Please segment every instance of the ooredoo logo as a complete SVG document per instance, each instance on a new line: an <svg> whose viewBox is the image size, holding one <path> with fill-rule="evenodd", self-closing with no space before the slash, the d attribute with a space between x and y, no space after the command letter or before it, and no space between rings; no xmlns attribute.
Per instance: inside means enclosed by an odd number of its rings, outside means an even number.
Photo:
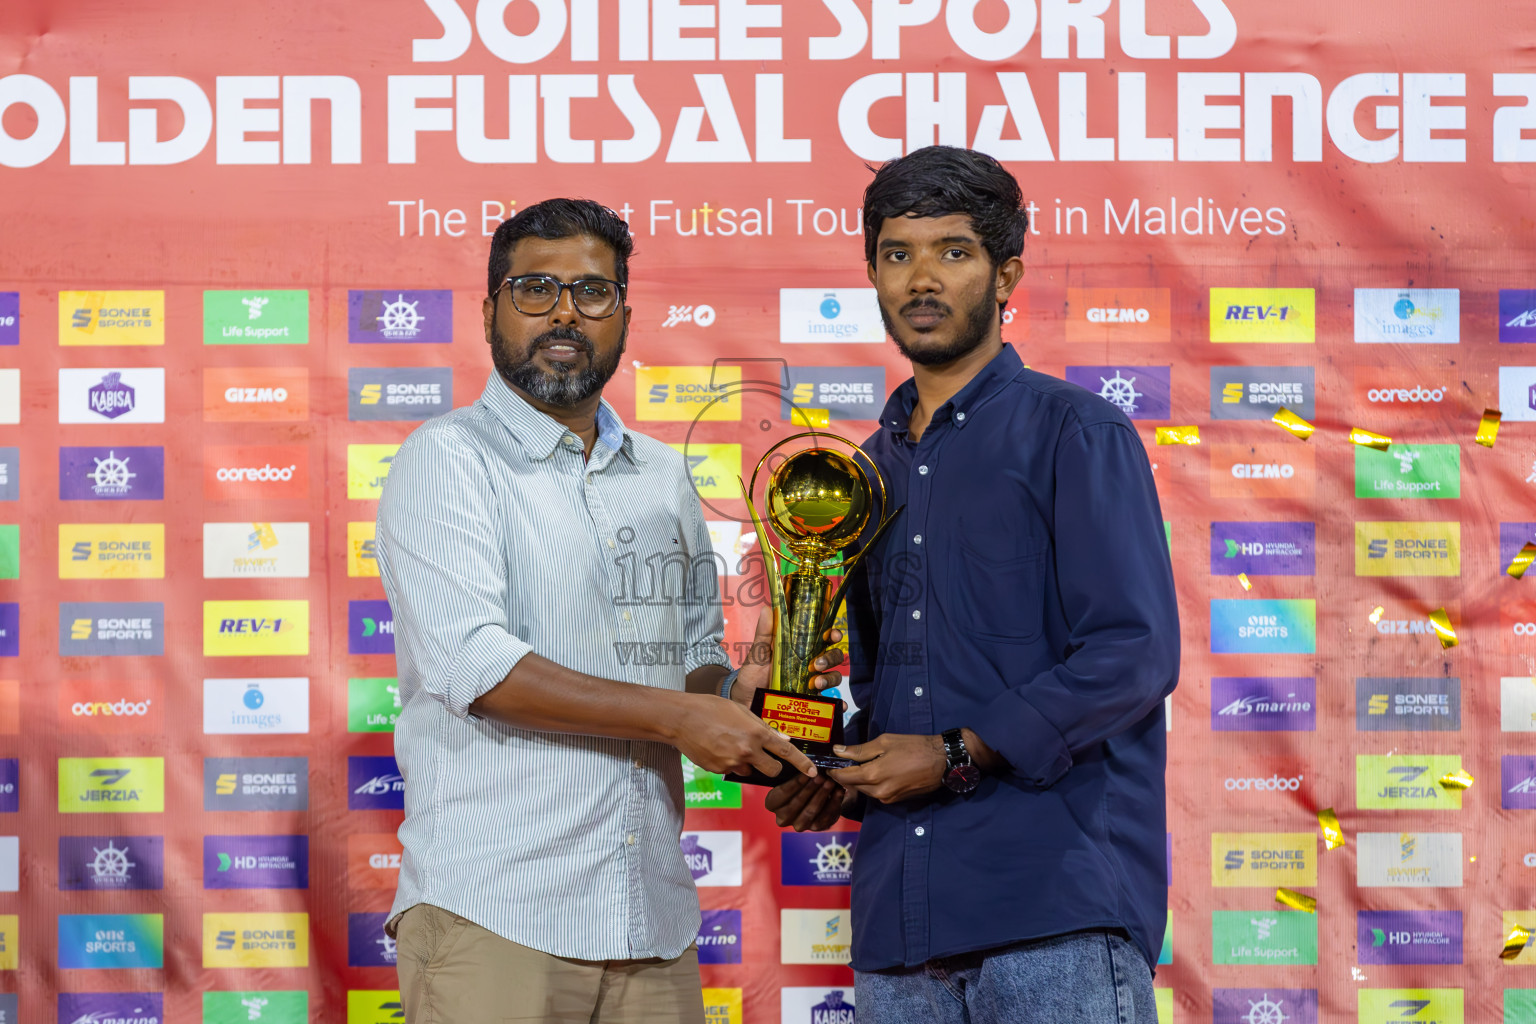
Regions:
<svg viewBox="0 0 1536 1024"><path fill-rule="evenodd" d="M1431 371L1402 369L1393 367L1368 366L1357 368L1354 373L1353 399L1358 412L1376 417L1399 418L1447 415L1458 415L1464 412L1461 394L1457 389L1457 382Z"/></svg>
<svg viewBox="0 0 1536 1024"><path fill-rule="evenodd" d="M1267 778L1259 777L1229 777L1225 779L1224 786L1225 790L1231 792L1299 792L1304 776L1299 774L1291 777L1282 777L1277 774L1273 774Z"/></svg>
<svg viewBox="0 0 1536 1024"><path fill-rule="evenodd" d="M217 500L306 498L309 490L308 451L304 445L283 445L279 446L207 446L204 450L204 469L205 497L210 500Z"/></svg>
<svg viewBox="0 0 1536 1024"><path fill-rule="evenodd" d="M157 681L108 682L77 680L63 682L60 689L59 712L62 725L66 730L99 734L140 734L161 732L163 727L163 684Z"/></svg>
<svg viewBox="0 0 1536 1024"><path fill-rule="evenodd" d="M209 422L290 422L307 420L309 415L309 387L308 370L303 367L211 367L204 370L203 419Z"/></svg>

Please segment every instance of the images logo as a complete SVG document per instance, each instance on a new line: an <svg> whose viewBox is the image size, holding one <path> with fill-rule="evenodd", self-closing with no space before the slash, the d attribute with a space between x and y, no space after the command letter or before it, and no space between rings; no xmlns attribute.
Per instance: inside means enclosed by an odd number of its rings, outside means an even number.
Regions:
<svg viewBox="0 0 1536 1024"><path fill-rule="evenodd" d="M203 992L202 1024L248 1024L255 1021L264 1024L302 1024L310 1019L308 1011L308 993L304 991L279 991L264 990L257 992Z"/></svg>
<svg viewBox="0 0 1536 1024"><path fill-rule="evenodd" d="M1461 727L1461 684L1459 678L1356 678L1356 731L1459 731Z"/></svg>
<svg viewBox="0 0 1536 1024"><path fill-rule="evenodd" d="M1410 343L1455 344L1459 342L1459 291L1454 289L1376 289L1356 288L1354 294L1355 343Z"/></svg>
<svg viewBox="0 0 1536 1024"><path fill-rule="evenodd" d="M348 682L348 732L393 732L402 706L400 698L398 680L394 678L350 678Z"/></svg>
<svg viewBox="0 0 1536 1024"><path fill-rule="evenodd" d="M1066 366L1065 379L1090 391L1114 405L1129 418L1143 420L1164 420L1170 417L1171 366L1146 366L1113 365L1109 366Z"/></svg>
<svg viewBox="0 0 1536 1024"><path fill-rule="evenodd" d="M1460 450L1457 444L1435 444L1413 445L1395 443L1385 452L1355 445L1355 497L1360 498L1456 498L1460 497L1459 484Z"/></svg>
<svg viewBox="0 0 1536 1024"><path fill-rule="evenodd" d="M699 768L684 757L682 762L686 808L740 808L742 804L741 783L726 781L723 777Z"/></svg>
<svg viewBox="0 0 1536 1024"><path fill-rule="evenodd" d="M1500 408L1504 421L1536 421L1536 366L1500 366L1499 371L1499 386Z"/></svg>
<svg viewBox="0 0 1536 1024"><path fill-rule="evenodd" d="M1499 295L1499 339L1501 343L1536 343L1536 290L1501 289ZM4 315L4 293L0 293L0 319ZM0 320L0 331L3 331L3 319Z"/></svg>
<svg viewBox="0 0 1536 1024"><path fill-rule="evenodd" d="M309 371L303 367L210 367L203 370L203 419L208 422L301 422L309 419Z"/></svg>
<svg viewBox="0 0 1536 1024"><path fill-rule="evenodd" d="M305 522L271 523L203 523L203 578L307 578L309 574L309 524Z"/></svg>
<svg viewBox="0 0 1536 1024"><path fill-rule="evenodd" d="M703 832L684 832L679 841L684 860L697 887L741 886L742 870L742 833L738 831L707 831Z"/></svg>
<svg viewBox="0 0 1536 1024"><path fill-rule="evenodd" d="M59 888L66 891L79 890L113 891L162 889L164 876L163 838L159 836L60 836L59 841Z"/></svg>
<svg viewBox="0 0 1536 1024"><path fill-rule="evenodd" d="M163 916L159 914L111 914L89 915L60 914L58 918L58 966L65 968L106 969L159 968L163 967Z"/></svg>
<svg viewBox="0 0 1536 1024"><path fill-rule="evenodd" d="M349 602L348 651L352 654L393 654L395 650L393 615L386 600L362 600Z"/></svg>
<svg viewBox="0 0 1536 1024"><path fill-rule="evenodd" d="M1536 677L1525 676L1521 677L1503 677L1500 682L1501 698L1501 731L1512 732L1536 732Z"/></svg>
<svg viewBox="0 0 1536 1024"><path fill-rule="evenodd" d="M306 444L279 445L204 446L204 490L206 499L212 501L303 499L309 494L309 453Z"/></svg>
<svg viewBox="0 0 1536 1024"><path fill-rule="evenodd" d="M742 962L742 916L740 910L704 910L696 942L700 963L723 964Z"/></svg>
<svg viewBox="0 0 1536 1024"><path fill-rule="evenodd" d="M1356 806L1363 810L1426 809L1437 810L1459 810L1461 806L1461 790L1438 785L1438 781L1444 774L1461 771L1462 763L1459 755L1378 755L1356 754Z"/></svg>
<svg viewBox="0 0 1536 1024"><path fill-rule="evenodd" d="M781 963L788 964L848 963L850 959L852 931L849 911L845 909L781 909Z"/></svg>
<svg viewBox="0 0 1536 1024"><path fill-rule="evenodd" d="M205 889L308 889L309 836L305 835L205 835L203 843L203 876Z"/></svg>
<svg viewBox="0 0 1536 1024"><path fill-rule="evenodd" d="M387 890L393 892L397 887L403 847L394 832L373 834L352 834L347 837L347 871L349 887L356 890Z"/></svg>
<svg viewBox="0 0 1536 1024"><path fill-rule="evenodd" d="M164 758L155 757L77 758L59 758L58 809L60 813L159 813L164 811Z"/></svg>
<svg viewBox="0 0 1536 1024"><path fill-rule="evenodd" d="M19 293L0 291L0 346L19 345L20 298Z"/></svg>
<svg viewBox="0 0 1536 1024"><path fill-rule="evenodd" d="M71 993L59 992L57 998L57 1020L63 1024L108 1024L109 1022L130 1021L134 1024L164 1024L162 1013L162 993ZM4 1018L7 1022L14 1018Z"/></svg>
<svg viewBox="0 0 1536 1024"><path fill-rule="evenodd" d="M164 487L164 449L160 447L113 446L109 447L60 447L59 452L59 496L61 500L162 500Z"/></svg>
<svg viewBox="0 0 1536 1024"><path fill-rule="evenodd" d="M164 579L164 524L59 524L59 579Z"/></svg>
<svg viewBox="0 0 1536 1024"><path fill-rule="evenodd" d="M1283 989L1277 988L1251 989L1214 988L1212 992L1213 1004L1212 1024L1318 1024L1318 997L1316 989Z"/></svg>
<svg viewBox="0 0 1536 1024"><path fill-rule="evenodd" d="M353 500L376 500L381 497L384 484L391 464L399 448L400 444L349 444L347 448L347 498Z"/></svg>
<svg viewBox="0 0 1536 1024"><path fill-rule="evenodd" d="M874 288L781 288L779 308L780 343L881 343L886 339Z"/></svg>
<svg viewBox="0 0 1536 1024"><path fill-rule="evenodd" d="M781 836L782 885L849 885L858 833L853 832L794 833L785 832Z"/></svg>
<svg viewBox="0 0 1536 1024"><path fill-rule="evenodd" d="M1398 965L1459 964L1463 962L1463 919L1460 911L1358 911L1357 916L1357 953L1360 964Z"/></svg>
<svg viewBox="0 0 1536 1024"><path fill-rule="evenodd" d="M741 368L731 366L643 366L636 369L635 397L636 419L650 421L741 421Z"/></svg>
<svg viewBox="0 0 1536 1024"><path fill-rule="evenodd" d="M1166 343L1171 340L1171 289L1153 288L1069 288L1066 295L1065 340L1072 343L1141 342Z"/></svg>
<svg viewBox="0 0 1536 1024"><path fill-rule="evenodd" d="M59 653L61 657L131 656L161 656L164 652L164 605L160 602L62 602L59 607Z"/></svg>
<svg viewBox="0 0 1536 1024"><path fill-rule="evenodd" d="M1460 522L1355 522L1355 576L1460 576Z"/></svg>
<svg viewBox="0 0 1536 1024"><path fill-rule="evenodd" d="M163 368L60 368L59 373L59 423L64 424L95 423L164 423L165 372Z"/></svg>
<svg viewBox="0 0 1536 1024"><path fill-rule="evenodd" d="M1318 930L1316 917L1312 914L1265 909L1261 911L1212 911L1212 963L1220 965L1316 965L1318 956Z"/></svg>
<svg viewBox="0 0 1536 1024"><path fill-rule="evenodd" d="M204 290L203 295L203 340L205 345L307 344L309 340L308 292L304 290Z"/></svg>
<svg viewBox="0 0 1536 1024"><path fill-rule="evenodd" d="M347 1024L396 1024L405 1018L399 991L366 990L347 990Z"/></svg>
<svg viewBox="0 0 1536 1024"><path fill-rule="evenodd" d="M1259 443L1254 445L1224 444L1211 445L1210 472L1210 489L1213 497L1259 498L1309 498L1313 496L1315 483L1314 452L1305 446Z"/></svg>
<svg viewBox="0 0 1536 1024"><path fill-rule="evenodd" d="M348 808L354 810L379 809L404 809L405 785L394 756L353 756L348 758Z"/></svg>
<svg viewBox="0 0 1536 1024"><path fill-rule="evenodd" d="M450 343L452 339L452 292L448 290L400 290L378 291L350 290L348 296L348 339L350 343Z"/></svg>
<svg viewBox="0 0 1536 1024"><path fill-rule="evenodd" d="M780 420L796 420L794 410L826 410L830 420L849 420L872 421L877 419L886 399L884 367L876 366L788 366L786 378L788 392L780 401Z"/></svg>
<svg viewBox="0 0 1536 1024"><path fill-rule="evenodd" d="M261 600L257 601L203 601L203 647L205 657L307 655L309 651L309 602L304 600Z"/></svg>
<svg viewBox="0 0 1536 1024"><path fill-rule="evenodd" d="M737 444L671 444L673 448L684 453L695 489L702 499L740 497L739 478L742 472L741 445Z"/></svg>
<svg viewBox="0 0 1536 1024"><path fill-rule="evenodd" d="M1315 295L1313 289L1291 288L1210 288L1210 340L1214 343L1315 343Z"/></svg>
<svg viewBox="0 0 1536 1024"><path fill-rule="evenodd" d="M1463 989L1358 989L1358 1023L1363 1024L1464 1024Z"/></svg>
<svg viewBox="0 0 1536 1024"><path fill-rule="evenodd" d="M59 345L64 346L157 346L164 344L165 304L164 291L60 291L59 296Z"/></svg>
<svg viewBox="0 0 1536 1024"><path fill-rule="evenodd" d="M1309 677L1263 678L1213 677L1211 681L1211 727L1213 731L1313 731L1316 727L1316 679Z"/></svg>
<svg viewBox="0 0 1536 1024"><path fill-rule="evenodd" d="M244 758L204 758L204 806L206 811L260 811L308 809L308 774L307 757L250 757Z"/></svg>
<svg viewBox="0 0 1536 1024"><path fill-rule="evenodd" d="M1310 522L1212 522L1211 529L1210 571L1213 576L1258 575L1313 575L1315 571L1315 524Z"/></svg>
<svg viewBox="0 0 1536 1024"><path fill-rule="evenodd" d="M1462 883L1462 837L1460 833L1361 832L1357 834L1357 885L1361 887L1460 887Z"/></svg>
<svg viewBox="0 0 1536 1024"><path fill-rule="evenodd" d="M203 918L203 967L208 968L237 967L241 968L308 967L308 915L304 913L204 913Z"/></svg>
<svg viewBox="0 0 1536 1024"><path fill-rule="evenodd" d="M264 678L203 679L203 734L293 734L309 732L309 679L304 677Z"/></svg>
<svg viewBox="0 0 1536 1024"><path fill-rule="evenodd" d="M1316 602L1312 599L1212 599L1210 603L1210 627L1211 649L1213 653L1314 653L1316 632Z"/></svg>
<svg viewBox="0 0 1536 1024"><path fill-rule="evenodd" d="M384 926L389 914L383 912L373 913L352 913L348 915L348 965L352 967L382 967L395 968L397 964L396 942L385 933Z"/></svg>
<svg viewBox="0 0 1536 1024"><path fill-rule="evenodd" d="M398 368L353 367L348 370L348 419L352 421L421 421L449 411L453 408L452 369L447 367Z"/></svg>
<svg viewBox="0 0 1536 1024"><path fill-rule="evenodd" d="M159 679L124 682L111 682L68 680L61 683L59 701L60 720L66 730L99 734L159 734L163 729L164 687Z"/></svg>
<svg viewBox="0 0 1536 1024"><path fill-rule="evenodd" d="M0 447L0 501L18 501L20 497L20 484L19 447Z"/></svg>
<svg viewBox="0 0 1536 1024"><path fill-rule="evenodd" d="M1217 887L1311 887L1316 885L1316 836L1311 833L1213 833L1211 839L1212 861L1212 886Z"/></svg>
<svg viewBox="0 0 1536 1024"><path fill-rule="evenodd" d="M376 543L376 520L348 522L347 527L347 571L349 577L370 577L377 578L379 574Z"/></svg>
<svg viewBox="0 0 1536 1024"><path fill-rule="evenodd" d="M1505 809L1536 809L1536 757L1524 755L1503 755L1501 759L1501 787L1503 795L1501 807Z"/></svg>

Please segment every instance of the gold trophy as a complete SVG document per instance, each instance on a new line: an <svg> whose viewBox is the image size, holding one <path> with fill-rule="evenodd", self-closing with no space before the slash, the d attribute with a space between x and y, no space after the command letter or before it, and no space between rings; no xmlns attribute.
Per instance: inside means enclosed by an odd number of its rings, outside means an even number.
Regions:
<svg viewBox="0 0 1536 1024"><path fill-rule="evenodd" d="M885 516L886 488L877 468L856 444L836 435L812 430L787 437L766 451L742 489L762 553L773 612L772 664L768 687L755 693L751 708L768 726L784 734L820 768L850 767L853 761L833 755L832 747L843 742L842 701L817 694L811 686L812 664L828 647L827 637L855 569L901 509ZM785 457L771 473L766 488L766 517L788 552L774 547L753 499L759 475L777 449L802 438L813 438L812 445ZM839 554L862 533L877 505L881 520L862 550L839 561ZM790 776L771 777L755 771L750 775L730 775L733 781L777 786ZM848 455L824 445L835 442L859 453L874 473L874 485L861 465ZM794 568L787 576L780 569L781 560ZM841 581L826 575L841 567Z"/></svg>

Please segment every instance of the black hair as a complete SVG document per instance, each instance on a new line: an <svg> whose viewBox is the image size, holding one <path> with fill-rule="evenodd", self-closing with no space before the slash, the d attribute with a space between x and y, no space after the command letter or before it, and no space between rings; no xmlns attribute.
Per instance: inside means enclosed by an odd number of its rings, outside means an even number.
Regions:
<svg viewBox="0 0 1536 1024"><path fill-rule="evenodd" d="M633 254L633 242L626 222L613 210L587 199L553 198L528 206L500 224L491 241L488 265L488 294L494 293L508 276L512 248L521 239L529 237L551 240L588 236L604 241L614 251L616 279L621 286L627 286L628 259Z"/></svg>
<svg viewBox="0 0 1536 1024"><path fill-rule="evenodd" d="M863 204L864 238L867 262L874 263L880 230L885 219L904 216L937 217L959 214L968 216L994 267L1022 253L1029 221L1018 182L996 159L977 151L948 146L928 146L883 164L865 190Z"/></svg>

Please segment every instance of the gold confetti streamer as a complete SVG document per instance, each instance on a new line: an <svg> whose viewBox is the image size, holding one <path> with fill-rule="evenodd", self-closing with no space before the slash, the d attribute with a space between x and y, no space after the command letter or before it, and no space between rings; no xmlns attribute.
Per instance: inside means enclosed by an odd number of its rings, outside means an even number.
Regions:
<svg viewBox="0 0 1536 1024"><path fill-rule="evenodd" d="M830 410L822 408L796 407L793 418L799 421L806 427L810 429L828 428L830 424Z"/></svg>
<svg viewBox="0 0 1536 1024"><path fill-rule="evenodd" d="M1464 769L1459 769L1443 774L1438 781L1440 786L1447 789L1466 790L1474 784L1475 778Z"/></svg>
<svg viewBox="0 0 1536 1024"><path fill-rule="evenodd" d="M1536 542L1527 541L1521 548L1506 571L1511 576L1517 579L1521 578L1525 572L1536 558Z"/></svg>
<svg viewBox="0 0 1536 1024"><path fill-rule="evenodd" d="M1327 850L1340 848L1346 845L1346 839L1339 821L1333 808L1325 808L1316 814L1321 827Z"/></svg>
<svg viewBox="0 0 1536 1024"><path fill-rule="evenodd" d="M1455 631L1444 608L1440 608L1430 614L1429 619L1444 650L1456 646L1459 642Z"/></svg>
<svg viewBox="0 0 1536 1024"><path fill-rule="evenodd" d="M1281 407L1272 418L1272 421L1286 429L1295 436L1302 440L1308 440L1314 431L1313 425L1285 407Z"/></svg>
<svg viewBox="0 0 1536 1024"><path fill-rule="evenodd" d="M1252 590L1252 584L1245 573L1240 573L1238 579L1245 591Z"/></svg>
<svg viewBox="0 0 1536 1024"><path fill-rule="evenodd" d="M1494 445L1502 417L1500 410L1492 409L1485 409L1480 421L1474 440L1478 444L1491 449Z"/></svg>
<svg viewBox="0 0 1536 1024"><path fill-rule="evenodd" d="M1155 440L1157 445L1167 445L1176 444L1197 445L1201 443L1198 426L1194 425L1180 426L1159 427L1155 428Z"/></svg>
<svg viewBox="0 0 1536 1024"><path fill-rule="evenodd" d="M1391 444L1391 439L1385 435L1381 435L1365 429L1356 427L1352 429L1349 436L1352 443L1382 451L1387 451Z"/></svg>
<svg viewBox="0 0 1536 1024"><path fill-rule="evenodd" d="M1505 940L1503 948L1499 955L1501 960L1513 960L1520 956L1531 939L1532 932L1523 926L1516 924Z"/></svg>
<svg viewBox="0 0 1536 1024"><path fill-rule="evenodd" d="M1316 899L1288 888L1281 887L1276 890L1275 901L1296 910L1315 914L1317 906Z"/></svg>
<svg viewBox="0 0 1536 1024"><path fill-rule="evenodd" d="M1368 618L1373 625L1378 623L1384 614L1384 606L1377 606L1370 614Z"/></svg>

